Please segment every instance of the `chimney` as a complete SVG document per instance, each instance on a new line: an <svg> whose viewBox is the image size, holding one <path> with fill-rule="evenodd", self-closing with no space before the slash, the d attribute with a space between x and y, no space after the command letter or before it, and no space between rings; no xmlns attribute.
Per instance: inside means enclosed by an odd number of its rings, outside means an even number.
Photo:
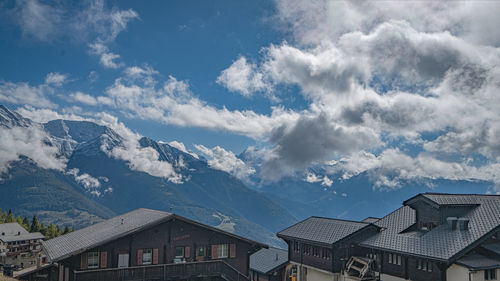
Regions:
<svg viewBox="0 0 500 281"><path fill-rule="evenodd" d="M469 228L469 220L468 218L460 217L462 218L458 218L458 229L463 230L468 230Z"/></svg>
<svg viewBox="0 0 500 281"><path fill-rule="evenodd" d="M457 228L457 222L458 218L456 217L448 217L447 219L447 223L451 229L452 230L456 230Z"/></svg>
<svg viewBox="0 0 500 281"><path fill-rule="evenodd" d="M121 222L122 226L124 223L124 219L122 217Z"/></svg>

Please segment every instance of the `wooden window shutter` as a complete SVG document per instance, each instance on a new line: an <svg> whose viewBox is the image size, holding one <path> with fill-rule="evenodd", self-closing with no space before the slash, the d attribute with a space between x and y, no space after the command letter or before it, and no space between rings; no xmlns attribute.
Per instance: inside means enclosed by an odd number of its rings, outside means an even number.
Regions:
<svg viewBox="0 0 500 281"><path fill-rule="evenodd" d="M137 252L137 265L143 265L143 250L141 249L140 248Z"/></svg>
<svg viewBox="0 0 500 281"><path fill-rule="evenodd" d="M186 246L185 249L185 254L184 252L185 258L190 258L190 246Z"/></svg>
<svg viewBox="0 0 500 281"><path fill-rule="evenodd" d="M100 268L106 268L107 266L107 253L105 250L104 252L100 252Z"/></svg>
<svg viewBox="0 0 500 281"><path fill-rule="evenodd" d="M230 251L229 256L230 254L230 258L235 258L236 256L236 244L230 244L230 249L229 249Z"/></svg>
<svg viewBox="0 0 500 281"><path fill-rule="evenodd" d="M88 258L87 253L82 253L81 256L81 264L80 268L83 269L87 269L88 267Z"/></svg>
<svg viewBox="0 0 500 281"><path fill-rule="evenodd" d="M158 265L159 252L158 248L154 248L153 251L153 258L152 263L156 265L157 263Z"/></svg>
<svg viewBox="0 0 500 281"><path fill-rule="evenodd" d="M212 259L217 259L218 257L218 245L212 245L211 248L211 255Z"/></svg>

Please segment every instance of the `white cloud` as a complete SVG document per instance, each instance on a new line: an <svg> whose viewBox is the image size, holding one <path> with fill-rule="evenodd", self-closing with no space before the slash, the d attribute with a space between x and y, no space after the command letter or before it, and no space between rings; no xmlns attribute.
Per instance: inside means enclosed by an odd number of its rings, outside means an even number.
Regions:
<svg viewBox="0 0 500 281"><path fill-rule="evenodd" d="M255 169L249 166L235 155L233 152L226 150L218 146L216 146L210 149L202 145L195 145L195 148L205 155L208 159L207 164L212 168L227 172L240 179L244 181L248 181L250 176L255 173Z"/></svg>
<svg viewBox="0 0 500 281"><path fill-rule="evenodd" d="M63 171L66 165L67 159L58 155L59 152L57 147L50 145L50 140L47 134L37 125L27 127L22 127L4 128L0 127L0 135L2 136L0 139L0 173L5 173L9 170L9 165L14 161L20 160L20 156L25 156L32 160L40 167L46 169L51 169Z"/></svg>
<svg viewBox="0 0 500 281"><path fill-rule="evenodd" d="M45 84L49 85L52 84L56 86L61 86L66 80L68 75L55 72L47 74L47 75L45 79Z"/></svg>
<svg viewBox="0 0 500 281"><path fill-rule="evenodd" d="M242 56L235 61L230 67L222 71L220 75L217 79L217 83L218 83L224 86L229 90L233 92L238 92L245 96L250 96L254 92L260 91L264 91L268 90L269 86L263 80L263 75L255 70L256 66L257 65L248 63L245 57Z"/></svg>
<svg viewBox="0 0 500 281"><path fill-rule="evenodd" d="M49 121L58 119L71 120L81 121L86 120L90 120L78 114L71 108L66 108L62 109L62 113L59 113L53 110L49 109L41 109L26 105L28 106L17 108L16 111L24 117L31 119L33 121L40 123L45 123Z"/></svg>
<svg viewBox="0 0 500 281"><path fill-rule="evenodd" d="M62 2L53 2L48 4L35 0L21 0L16 3L15 8L10 11L12 19L18 24L25 35L29 36L42 41L50 41L62 38L66 36L76 41L93 41L98 40L102 42L108 42L112 41L117 37L119 33L126 29L128 23L132 20L139 19L138 13L132 9L122 10L115 8L109 9L103 0L98 0L84 1L75 5Z"/></svg>
<svg viewBox="0 0 500 281"><path fill-rule="evenodd" d="M101 187L101 184L99 180L86 173L82 173L81 175L79 169L75 168L72 169L68 170L66 173L73 176L76 182L77 182L85 188L85 190L89 192L96 191Z"/></svg>
<svg viewBox="0 0 500 281"><path fill-rule="evenodd" d="M199 156L195 153L191 151L188 151L185 146L184 143L176 141L170 141L172 142L168 142L167 144L185 153L189 154L194 157L194 158L199 159Z"/></svg>
<svg viewBox="0 0 500 281"><path fill-rule="evenodd" d="M111 157L123 160L127 162L130 169L147 173L153 176L165 178L174 183L183 183L182 175L176 173L171 163L159 160L159 155L157 151L150 147L141 147L139 141L141 137L139 134L133 132L120 122L113 116L104 113L100 115L101 119L100 122L117 132L121 138L121 145L116 145L115 140L109 139L102 145L101 150Z"/></svg>
<svg viewBox="0 0 500 281"><path fill-rule="evenodd" d="M90 50L91 48L91 53L98 55L100 58L100 62L104 67L116 69L121 67L125 64L116 60L120 60L120 55L110 52L107 46L106 47L103 43L97 42L95 43L89 44Z"/></svg>
<svg viewBox="0 0 500 281"><path fill-rule="evenodd" d="M10 82L0 82L0 102L5 102L15 104L30 105L39 107L54 108L58 106L50 100L48 96L53 93L53 89L49 86L45 84L40 85L36 86L32 86L27 83L23 82L16 83Z"/></svg>
<svg viewBox="0 0 500 281"><path fill-rule="evenodd" d="M250 110L229 110L224 107L220 109L210 105L196 97L189 90L189 86L186 82L178 80L172 76L159 87L155 86L159 83L151 81L152 76L147 76L142 79L134 79L130 80L123 78L117 79L114 84L107 89L107 97L114 101L112 106L128 116L148 120L154 120L159 122L181 126L198 127L213 130L226 131L255 138L262 137L278 126L292 122L299 117L298 113L286 110L280 107L273 107L270 115L258 114Z"/></svg>

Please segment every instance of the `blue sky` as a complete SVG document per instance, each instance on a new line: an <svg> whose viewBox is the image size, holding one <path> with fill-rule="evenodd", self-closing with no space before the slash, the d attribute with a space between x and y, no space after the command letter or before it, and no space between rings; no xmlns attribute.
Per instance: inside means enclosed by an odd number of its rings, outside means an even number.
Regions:
<svg viewBox="0 0 500 281"><path fill-rule="evenodd" d="M406 182L426 182L440 179L482 181L493 183L493 192L500 190L500 147L497 140L500 136L500 37L498 12L500 3L491 1L395 1L373 2L323 1L159 1L155 2L113 1L52 2L39 0L2 1L0 19L0 102L37 121L44 122L55 118L87 119L102 123L115 118L133 131L153 139L184 144L188 150L204 155L212 167L229 172L246 181L251 177L273 182L287 175L297 175L307 181L329 186L363 173L369 175L375 188L400 188ZM321 167L321 174L311 173L311 167ZM245 150L245 158L237 158Z"/></svg>

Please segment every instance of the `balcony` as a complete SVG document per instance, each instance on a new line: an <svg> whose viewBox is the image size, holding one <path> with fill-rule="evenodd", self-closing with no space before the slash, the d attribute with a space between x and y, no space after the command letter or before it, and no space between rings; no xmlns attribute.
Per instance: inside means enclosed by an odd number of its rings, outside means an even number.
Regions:
<svg viewBox="0 0 500 281"><path fill-rule="evenodd" d="M82 271L74 271L75 281L138 281L161 280L165 281L170 280L180 280L201 277L218 277L222 280L231 281L249 281L249 278L235 269L224 261L218 260L173 264L169 264L146 266L122 268L103 269Z"/></svg>

